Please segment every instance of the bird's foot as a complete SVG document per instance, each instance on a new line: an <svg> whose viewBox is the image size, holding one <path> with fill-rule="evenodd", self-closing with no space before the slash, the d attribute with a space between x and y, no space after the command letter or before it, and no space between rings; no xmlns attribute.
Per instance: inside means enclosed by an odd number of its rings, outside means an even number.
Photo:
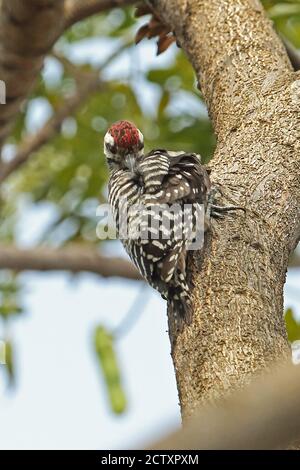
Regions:
<svg viewBox="0 0 300 470"><path fill-rule="evenodd" d="M211 218L224 219L227 213L232 211L241 210L245 212L246 211L244 207L231 205L229 206L222 206L215 204L215 202L218 197L223 195L221 190L217 187L213 187L210 192L209 196L208 197L208 203L206 212L206 216L209 221Z"/></svg>

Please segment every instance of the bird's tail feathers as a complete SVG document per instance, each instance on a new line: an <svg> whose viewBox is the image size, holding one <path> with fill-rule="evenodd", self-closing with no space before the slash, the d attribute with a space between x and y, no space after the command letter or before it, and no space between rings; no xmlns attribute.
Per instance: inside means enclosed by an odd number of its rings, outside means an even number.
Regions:
<svg viewBox="0 0 300 470"><path fill-rule="evenodd" d="M192 321L193 316L193 312L192 305L190 298L187 296L186 292L183 291L177 294L176 293L172 296L169 296L169 314L175 325L177 331L180 332L182 331L185 324L190 325Z"/></svg>

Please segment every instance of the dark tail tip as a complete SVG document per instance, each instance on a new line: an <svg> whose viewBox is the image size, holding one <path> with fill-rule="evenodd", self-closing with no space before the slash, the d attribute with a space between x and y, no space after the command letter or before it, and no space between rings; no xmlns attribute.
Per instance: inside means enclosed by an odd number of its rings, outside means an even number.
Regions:
<svg viewBox="0 0 300 470"><path fill-rule="evenodd" d="M177 331L179 332L183 331L184 325L189 325L192 323L193 315L192 306L190 302L184 298L178 299L172 299L169 306L170 308L169 313Z"/></svg>

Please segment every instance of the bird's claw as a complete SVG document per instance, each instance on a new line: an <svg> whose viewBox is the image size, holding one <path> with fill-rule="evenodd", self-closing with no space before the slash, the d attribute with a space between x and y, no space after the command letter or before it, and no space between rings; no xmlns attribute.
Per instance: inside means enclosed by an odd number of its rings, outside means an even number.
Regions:
<svg viewBox="0 0 300 470"><path fill-rule="evenodd" d="M227 212L235 211L237 210L241 210L245 212L245 208L238 206L230 205L232 206L222 206L215 204L215 201L217 197L217 195L223 195L221 190L219 188L213 187L211 191L210 192L208 199L208 203L206 213L208 219L212 218L211 217L220 219L224 219Z"/></svg>

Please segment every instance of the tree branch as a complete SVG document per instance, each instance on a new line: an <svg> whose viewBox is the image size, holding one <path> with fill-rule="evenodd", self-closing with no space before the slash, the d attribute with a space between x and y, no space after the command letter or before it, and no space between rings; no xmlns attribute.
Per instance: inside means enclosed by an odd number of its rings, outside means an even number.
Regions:
<svg viewBox="0 0 300 470"><path fill-rule="evenodd" d="M43 60L62 30L64 22L64 2L60 0L29 0L25 2L21 0L2 0L0 7L0 34L1 38L0 49L0 76L6 86L6 104L0 106L0 148L10 132L16 116L23 101L34 87L36 78L43 65Z"/></svg>
<svg viewBox="0 0 300 470"><path fill-rule="evenodd" d="M235 450L258 449L284 449L300 437L300 422L299 418L300 412L300 366L285 365L267 376L256 381L244 390L231 396L227 400L219 402L213 407L201 407L182 429L148 448L154 449L202 449L213 450L231 449Z"/></svg>
<svg viewBox="0 0 300 470"><path fill-rule="evenodd" d="M56 249L48 247L39 247L31 249L20 249L14 246L4 245L0 245L0 269L9 269L17 271L69 271L73 273L79 273L84 271L97 274L103 277L120 277L135 280L142 280L140 276L133 264L121 258L116 258L106 257L102 255L95 249L91 247L84 247L80 245L61 248Z"/></svg>
<svg viewBox="0 0 300 470"><path fill-rule="evenodd" d="M174 362L181 404L184 417L191 415L196 407L205 402L214 400L229 393L233 388L242 387L250 381L254 374L263 373L274 361L291 355L283 317L283 289L289 256L295 247L300 235L300 181L299 160L300 156L299 133L300 123L299 104L299 73L293 72L282 43L257 0L240 0L236 3L229 0L151 0L151 4L157 13L175 32L177 39L193 64L215 128L218 144L211 166L211 178L214 184L220 185L224 193L224 199L246 208L246 214L237 213L215 223L204 254L196 253L188 259L193 281L191 288L194 310L194 321L180 334L176 334L171 318L170 327Z"/></svg>
<svg viewBox="0 0 300 470"><path fill-rule="evenodd" d="M68 64L68 67L76 70L77 87L77 91L58 108L55 113L35 135L27 137L24 142L20 144L15 156L9 162L0 164L0 184L12 173L25 163L26 163L33 153L37 151L50 140L59 132L64 120L75 113L88 98L92 94L98 91L103 91L105 84L102 80L100 75L102 70L113 61L130 43L126 42L106 59L99 69L92 72L83 72L73 64ZM53 54L56 58L60 59L59 55ZM63 63L66 59L62 58Z"/></svg>
<svg viewBox="0 0 300 470"><path fill-rule="evenodd" d="M79 90L72 97L67 100L35 135L27 137L25 141L21 143L14 158L6 163L2 163L0 166L0 184L12 173L26 162L32 154L38 150L59 132L62 124L65 119L76 111L92 93L104 88L103 84L96 75L93 79L89 78L81 85Z"/></svg>
<svg viewBox="0 0 300 470"><path fill-rule="evenodd" d="M77 22L85 19L91 16L116 7L123 7L135 4L138 0L85 0L84 2L80 0L67 0L65 8L65 28L68 28Z"/></svg>
<svg viewBox="0 0 300 470"><path fill-rule="evenodd" d="M117 6L122 7L135 2L127 0L87 0L83 2L76 0L25 0L2 0L0 4L0 34L1 38L0 49L0 78L5 83L6 93L6 105L0 105L0 149L13 128L14 122L22 104L28 95L33 89L39 73L43 65L44 58L55 42L67 27L95 13L101 12Z"/></svg>

